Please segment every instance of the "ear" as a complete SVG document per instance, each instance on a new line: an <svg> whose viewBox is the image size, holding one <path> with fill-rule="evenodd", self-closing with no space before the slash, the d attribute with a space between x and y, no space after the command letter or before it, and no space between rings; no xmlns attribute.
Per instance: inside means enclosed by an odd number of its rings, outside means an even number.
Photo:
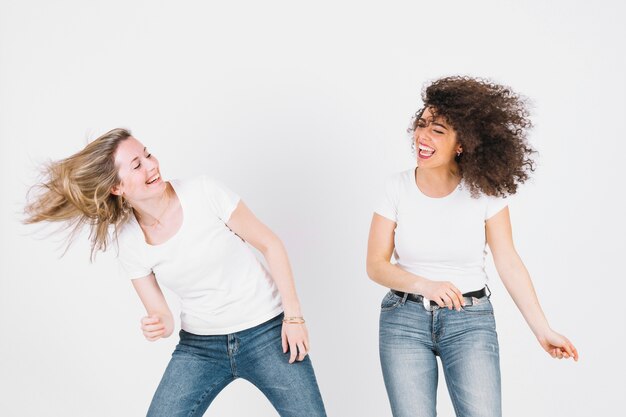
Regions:
<svg viewBox="0 0 626 417"><path fill-rule="evenodd" d="M111 189L111 194L119 196L123 195L123 191L121 189L121 184L119 185L113 186Z"/></svg>
<svg viewBox="0 0 626 417"><path fill-rule="evenodd" d="M463 152L463 150L462 146L459 145L457 148L456 153L459 154Z"/></svg>

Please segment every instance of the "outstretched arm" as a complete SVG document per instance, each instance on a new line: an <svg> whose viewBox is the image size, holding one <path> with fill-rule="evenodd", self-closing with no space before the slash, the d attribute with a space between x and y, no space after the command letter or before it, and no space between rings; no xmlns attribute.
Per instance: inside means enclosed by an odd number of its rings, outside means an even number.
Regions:
<svg viewBox="0 0 626 417"><path fill-rule="evenodd" d="M155 341L159 339L168 337L172 334L174 327L174 322L172 314L153 273L145 277L132 280L133 285L139 296L146 310L148 315L141 319L141 328L146 339L150 341Z"/></svg>
<svg viewBox="0 0 626 417"><path fill-rule="evenodd" d="M492 252L496 268L507 290L542 347L554 358L567 358L571 357L578 361L578 352L572 343L565 337L557 333L550 328L539 302L529 274L514 246L508 206L486 221L486 234L487 242Z"/></svg>
<svg viewBox="0 0 626 417"><path fill-rule="evenodd" d="M294 281L286 250L280 239L264 224L260 221L244 203L240 201L228 220L227 225L231 230L262 253L268 264L272 278L276 284L281 296L285 317L302 317L299 299L297 295ZM282 346L285 353L289 347L291 356L289 362L292 363L296 360L300 361L304 359L310 348L307 330L305 324L283 323L282 336Z"/></svg>

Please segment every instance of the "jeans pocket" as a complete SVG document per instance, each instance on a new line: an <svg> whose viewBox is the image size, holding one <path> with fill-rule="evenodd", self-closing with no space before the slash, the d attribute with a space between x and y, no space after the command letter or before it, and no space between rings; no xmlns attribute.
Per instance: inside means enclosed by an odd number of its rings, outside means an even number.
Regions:
<svg viewBox="0 0 626 417"><path fill-rule="evenodd" d="M473 305L467 305L463 307L463 311L467 313L478 315L494 315L493 308L491 303L487 297L480 299L474 299Z"/></svg>
<svg viewBox="0 0 626 417"><path fill-rule="evenodd" d="M402 304L402 298L397 295L391 291L389 291L384 297L382 301L381 302L381 311L388 311L392 310L396 308Z"/></svg>

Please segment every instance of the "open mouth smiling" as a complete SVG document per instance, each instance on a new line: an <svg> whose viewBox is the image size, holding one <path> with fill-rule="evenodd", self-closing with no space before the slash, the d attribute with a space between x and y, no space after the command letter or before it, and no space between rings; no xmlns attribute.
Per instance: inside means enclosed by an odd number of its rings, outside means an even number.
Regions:
<svg viewBox="0 0 626 417"><path fill-rule="evenodd" d="M156 175L152 177L147 181L146 180L146 184L150 185L155 183L161 179L160 174L156 174Z"/></svg>
<svg viewBox="0 0 626 417"><path fill-rule="evenodd" d="M419 143L418 150L418 156L423 159L427 159L433 156L434 153L436 152L435 149L421 143Z"/></svg>

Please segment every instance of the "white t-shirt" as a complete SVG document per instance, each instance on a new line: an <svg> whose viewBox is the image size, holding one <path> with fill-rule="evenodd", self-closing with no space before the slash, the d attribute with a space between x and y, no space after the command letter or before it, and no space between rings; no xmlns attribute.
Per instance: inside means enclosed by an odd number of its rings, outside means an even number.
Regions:
<svg viewBox="0 0 626 417"><path fill-rule="evenodd" d="M508 200L482 195L474 199L463 182L450 194L441 198L428 197L420 191L415 182L415 170L411 169L394 175L387 180L385 186L385 195L374 212L396 222L394 257L399 267L409 272L431 280L452 282L462 293L478 290L484 287L488 279L485 270L486 242L485 221L503 209L508 205Z"/></svg>
<svg viewBox="0 0 626 417"><path fill-rule="evenodd" d="M119 264L124 275L130 279L142 278L153 272L159 284L169 288L181 298L181 328L188 332L201 335L227 334L250 328L269 320L282 312L281 300L276 286L269 273L245 242L227 227L226 223L241 198L216 181L203 176L195 179L170 181L182 205L183 222L177 233L163 244L155 245L147 244L143 233L134 216L123 227L119 234Z"/></svg>

